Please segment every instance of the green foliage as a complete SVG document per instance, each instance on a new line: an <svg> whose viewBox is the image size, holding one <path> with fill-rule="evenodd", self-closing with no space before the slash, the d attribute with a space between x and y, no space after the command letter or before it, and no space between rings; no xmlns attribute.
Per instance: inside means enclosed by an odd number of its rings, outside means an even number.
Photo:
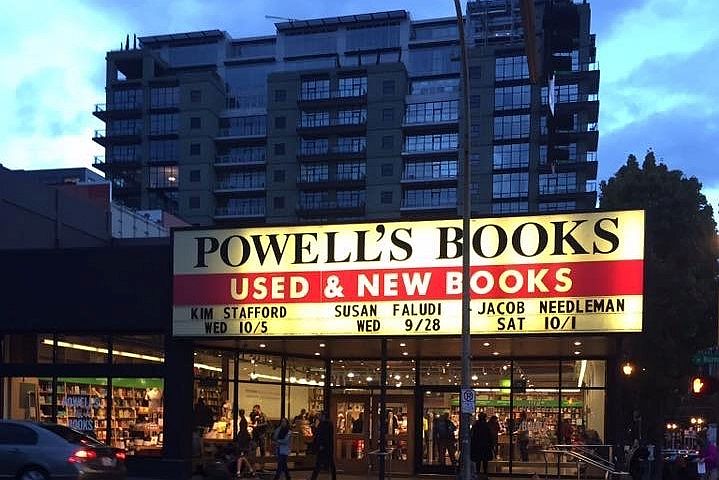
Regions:
<svg viewBox="0 0 719 480"><path fill-rule="evenodd" d="M607 210L630 209L644 209L646 213L644 334L632 336L625 341L625 352L641 367L646 368L638 380L640 389L639 406L646 426L663 424L664 420L674 413L683 396L687 394L689 377L695 372L690 360L693 353L702 348L717 344L717 236L712 207L701 192L701 184L695 177L687 178L680 170L671 170L663 163L657 164L653 151L648 151L641 166L634 155L630 155L627 161L608 182L601 181L600 207Z"/></svg>

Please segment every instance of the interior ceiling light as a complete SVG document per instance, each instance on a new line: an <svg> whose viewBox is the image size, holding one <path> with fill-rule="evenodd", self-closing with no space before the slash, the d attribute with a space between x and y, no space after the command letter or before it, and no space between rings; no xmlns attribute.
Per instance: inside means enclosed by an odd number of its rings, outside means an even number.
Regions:
<svg viewBox="0 0 719 480"><path fill-rule="evenodd" d="M501 355L500 354L500 353L496 351L491 354L495 356Z"/></svg>
<svg viewBox="0 0 719 480"><path fill-rule="evenodd" d="M319 346L321 348L323 348L327 345L324 343L320 343Z"/></svg>
<svg viewBox="0 0 719 480"><path fill-rule="evenodd" d="M404 342L402 342L398 345L400 345L400 347L406 347L406 343Z"/></svg>
<svg viewBox="0 0 719 480"><path fill-rule="evenodd" d="M490 342L485 342L484 341L483 346L487 347L490 346Z"/></svg>
<svg viewBox="0 0 719 480"><path fill-rule="evenodd" d="M262 343L260 343L259 346L259 348L266 348L266 344Z"/></svg>
<svg viewBox="0 0 719 480"><path fill-rule="evenodd" d="M581 346L582 344L582 342L580 341L575 341L574 344L576 346Z"/></svg>

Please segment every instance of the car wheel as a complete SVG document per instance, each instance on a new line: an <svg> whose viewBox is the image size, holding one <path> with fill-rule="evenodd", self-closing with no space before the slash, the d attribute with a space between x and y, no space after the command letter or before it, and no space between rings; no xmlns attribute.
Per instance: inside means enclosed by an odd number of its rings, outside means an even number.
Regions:
<svg viewBox="0 0 719 480"><path fill-rule="evenodd" d="M34 468L31 468L24 471L18 475L18 480L48 480L48 474L42 470Z"/></svg>

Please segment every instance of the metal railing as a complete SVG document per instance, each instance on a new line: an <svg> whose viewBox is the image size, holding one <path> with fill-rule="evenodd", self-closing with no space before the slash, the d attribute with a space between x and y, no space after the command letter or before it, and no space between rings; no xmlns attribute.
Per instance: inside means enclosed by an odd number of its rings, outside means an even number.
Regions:
<svg viewBox="0 0 719 480"><path fill-rule="evenodd" d="M557 468L557 478L560 478L560 466L563 456L576 463L577 480L581 480L582 473L587 471L583 466L591 466L603 472L605 480L609 480L616 477L625 478L629 477L629 473L617 467L613 461L613 446L609 445L582 445L556 444L546 449L540 450L544 457L545 465L545 479L549 479L549 470L550 460L549 455L555 455ZM606 458L596 453L596 449L606 449L608 453Z"/></svg>

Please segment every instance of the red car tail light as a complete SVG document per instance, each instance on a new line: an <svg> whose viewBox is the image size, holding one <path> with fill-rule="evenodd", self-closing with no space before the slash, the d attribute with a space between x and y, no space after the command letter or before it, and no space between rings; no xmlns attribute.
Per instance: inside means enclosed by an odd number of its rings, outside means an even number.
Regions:
<svg viewBox="0 0 719 480"><path fill-rule="evenodd" d="M67 460L71 463L83 463L90 460L95 459L97 455L95 451L90 449L83 449L76 450Z"/></svg>
<svg viewBox="0 0 719 480"><path fill-rule="evenodd" d="M115 452L115 456L117 460L124 461L126 458L126 452L121 450Z"/></svg>

